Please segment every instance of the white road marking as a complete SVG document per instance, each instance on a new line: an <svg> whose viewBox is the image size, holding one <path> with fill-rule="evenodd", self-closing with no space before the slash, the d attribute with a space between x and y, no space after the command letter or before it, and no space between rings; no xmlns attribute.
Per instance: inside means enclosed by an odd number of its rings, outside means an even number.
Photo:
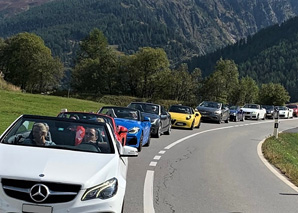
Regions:
<svg viewBox="0 0 298 213"><path fill-rule="evenodd" d="M162 157L157 155L152 159L157 160L158 160Z"/></svg>
<svg viewBox="0 0 298 213"><path fill-rule="evenodd" d="M144 200L143 199L144 207L144 213L155 213L153 199L153 187L154 175L154 171L148 169L146 175L145 179L143 196ZM180 139L172 143L164 148L164 149L168 150L178 144L192 137L205 133L229 128L240 127L251 125L255 125L267 123L271 122L274 123L274 121L270 120L267 121L259 122L249 124L245 124L232 126L223 127L207 130L190 135ZM156 166L157 162L152 161L149 165L150 166ZM160 151L159 154L163 154L167 151ZM297 188L295 185L296 189L294 190L297 190ZM287 120L285 121L289 121L291 120Z"/></svg>
<svg viewBox="0 0 298 213"><path fill-rule="evenodd" d="M163 151L163 150L158 153L160 154L165 154L166 151Z"/></svg>
<svg viewBox="0 0 298 213"><path fill-rule="evenodd" d="M147 170L144 186L144 194L143 199L144 209L144 213L155 213L154 207L153 204L153 189L154 175L154 171L150 170Z"/></svg>
<svg viewBox="0 0 298 213"><path fill-rule="evenodd" d="M262 145L265 141L265 139L259 143L257 147L257 151L258 155L261 160L270 171L274 174L282 181L289 186L294 190L297 192L298 192L298 187L297 187L292 183L282 174L281 174L279 170L273 166L267 161L263 155L262 150Z"/></svg>
<svg viewBox="0 0 298 213"><path fill-rule="evenodd" d="M154 166L154 168L157 164L158 163L153 161L151 162L150 162L149 166Z"/></svg>

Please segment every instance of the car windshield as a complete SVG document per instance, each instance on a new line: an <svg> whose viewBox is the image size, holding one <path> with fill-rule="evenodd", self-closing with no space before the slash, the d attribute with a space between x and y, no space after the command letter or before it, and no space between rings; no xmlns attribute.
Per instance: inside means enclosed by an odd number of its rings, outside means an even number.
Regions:
<svg viewBox="0 0 298 213"><path fill-rule="evenodd" d="M286 110L288 109L284 106L278 106L278 109L281 110Z"/></svg>
<svg viewBox="0 0 298 213"><path fill-rule="evenodd" d="M267 110L274 110L274 106L270 105L263 105L262 107L266 109Z"/></svg>
<svg viewBox="0 0 298 213"><path fill-rule="evenodd" d="M203 102L198 106L204 107L215 108L219 109L220 107L220 103L214 102L209 102L205 101Z"/></svg>
<svg viewBox="0 0 298 213"><path fill-rule="evenodd" d="M192 114L191 111L190 107L184 106L171 106L169 110L169 112L181 113L186 114Z"/></svg>
<svg viewBox="0 0 298 213"><path fill-rule="evenodd" d="M48 148L55 149L62 149L83 152L110 153L114 153L114 149L112 143L112 135L109 134L106 124L101 122L87 121L86 122L65 118L38 116L27 116L25 115L17 121L4 137L1 142L7 144Z"/></svg>
<svg viewBox="0 0 298 213"><path fill-rule="evenodd" d="M159 114L159 105L148 103L132 103L127 106L130 108L131 108L139 110L142 112L154 114Z"/></svg>
<svg viewBox="0 0 298 213"><path fill-rule="evenodd" d="M255 109L259 109L259 106L255 104L248 104L243 107L244 108L248 108Z"/></svg>
<svg viewBox="0 0 298 213"><path fill-rule="evenodd" d="M230 110L237 110L238 108L238 106L232 106L228 108L230 108Z"/></svg>
<svg viewBox="0 0 298 213"><path fill-rule="evenodd" d="M288 108L295 109L298 107L294 105L287 105Z"/></svg>
<svg viewBox="0 0 298 213"><path fill-rule="evenodd" d="M108 115L114 118L122 118L131 120L135 120L139 121L140 119L138 111L131 108L119 107L104 107L98 112L100 113Z"/></svg>
<svg viewBox="0 0 298 213"><path fill-rule="evenodd" d="M105 115L102 115L93 113L75 112L63 112L59 114L58 117L69 118L79 120L88 120L93 121L104 122L108 123L114 130L114 126L113 123L112 118Z"/></svg>

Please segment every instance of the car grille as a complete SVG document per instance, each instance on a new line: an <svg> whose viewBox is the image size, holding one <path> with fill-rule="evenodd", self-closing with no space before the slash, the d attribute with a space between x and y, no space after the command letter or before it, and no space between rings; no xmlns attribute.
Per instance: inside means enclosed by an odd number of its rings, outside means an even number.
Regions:
<svg viewBox="0 0 298 213"><path fill-rule="evenodd" d="M211 112L205 111L201 111L199 112L203 115L211 115L213 113Z"/></svg>
<svg viewBox="0 0 298 213"><path fill-rule="evenodd" d="M45 182L28 181L22 180L9 179L3 178L1 181L3 189L7 196L20 200L36 203L61 203L68 202L74 199L80 191L81 187L80 185L66 184L61 183ZM30 194L31 190L32 187L36 185L37 184L42 184L46 186L49 190L49 195L45 200L41 202L37 202L31 198Z"/></svg>

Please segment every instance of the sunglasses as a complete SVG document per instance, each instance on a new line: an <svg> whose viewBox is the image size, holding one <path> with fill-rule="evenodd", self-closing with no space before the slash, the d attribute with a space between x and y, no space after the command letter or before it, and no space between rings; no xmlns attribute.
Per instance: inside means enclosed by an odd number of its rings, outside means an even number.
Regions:
<svg viewBox="0 0 298 213"><path fill-rule="evenodd" d="M89 132L84 133L88 136L94 136L96 135L90 132Z"/></svg>

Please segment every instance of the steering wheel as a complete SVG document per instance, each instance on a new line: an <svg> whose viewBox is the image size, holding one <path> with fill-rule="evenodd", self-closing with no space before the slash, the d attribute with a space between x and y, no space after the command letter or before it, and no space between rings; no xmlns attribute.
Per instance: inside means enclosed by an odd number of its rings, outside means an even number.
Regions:
<svg viewBox="0 0 298 213"><path fill-rule="evenodd" d="M86 142L84 142L80 143L77 147L78 147L83 150L88 151L90 151L101 152L101 150L96 143L88 142L90 143Z"/></svg>

